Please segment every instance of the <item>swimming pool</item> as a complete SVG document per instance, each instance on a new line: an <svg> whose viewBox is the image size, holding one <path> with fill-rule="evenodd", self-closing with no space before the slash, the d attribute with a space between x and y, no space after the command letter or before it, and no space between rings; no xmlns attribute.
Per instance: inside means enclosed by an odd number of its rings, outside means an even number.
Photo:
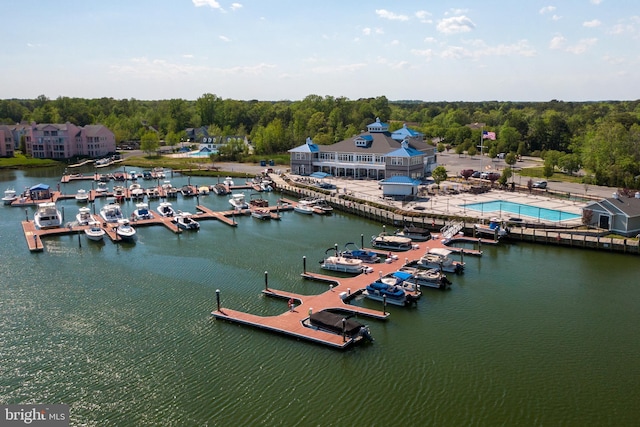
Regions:
<svg viewBox="0 0 640 427"><path fill-rule="evenodd" d="M188 153L188 157L199 158L209 158L211 154L215 154L211 152L203 152L199 151L197 152L192 152Z"/></svg>
<svg viewBox="0 0 640 427"><path fill-rule="evenodd" d="M500 200L495 201L476 203L461 205L459 206L469 209L486 213L508 212L519 216L526 216L535 219L541 219L549 221L560 221L578 219L581 215L571 213L559 210L544 208Z"/></svg>

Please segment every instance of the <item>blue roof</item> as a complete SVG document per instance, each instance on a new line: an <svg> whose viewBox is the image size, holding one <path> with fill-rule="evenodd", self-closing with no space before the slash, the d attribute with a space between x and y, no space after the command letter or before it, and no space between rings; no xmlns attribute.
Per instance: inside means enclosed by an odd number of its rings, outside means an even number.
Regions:
<svg viewBox="0 0 640 427"><path fill-rule="evenodd" d="M403 127L395 131L391 134L392 138L396 140L401 140L405 138L406 136L413 137L423 136L423 134L410 128L406 127L406 125L403 126Z"/></svg>
<svg viewBox="0 0 640 427"><path fill-rule="evenodd" d="M403 147L387 154L386 155L386 156L397 157L411 157L423 155L423 153L413 148L409 147L405 148Z"/></svg>
<svg viewBox="0 0 640 427"><path fill-rule="evenodd" d="M308 152L315 153L319 152L319 148L317 144L303 144L303 145L296 147L287 151L291 152Z"/></svg>
<svg viewBox="0 0 640 427"><path fill-rule="evenodd" d="M407 176L393 176L380 181L381 184L404 184L417 186L421 184L421 180L417 179L413 179Z"/></svg>
<svg viewBox="0 0 640 427"><path fill-rule="evenodd" d="M40 184L34 186L30 188L30 191L38 191L49 190L50 186L42 183L38 183Z"/></svg>

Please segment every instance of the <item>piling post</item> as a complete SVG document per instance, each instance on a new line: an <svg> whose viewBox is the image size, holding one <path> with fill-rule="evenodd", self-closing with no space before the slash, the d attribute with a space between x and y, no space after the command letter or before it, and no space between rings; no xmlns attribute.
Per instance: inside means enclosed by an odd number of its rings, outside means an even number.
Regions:
<svg viewBox="0 0 640 427"><path fill-rule="evenodd" d="M386 294L383 294L383 315L386 315L386 313L387 299Z"/></svg>
<svg viewBox="0 0 640 427"><path fill-rule="evenodd" d="M216 297L217 311L220 311L221 306L220 305L220 290L218 289L216 289Z"/></svg>
<svg viewBox="0 0 640 427"><path fill-rule="evenodd" d="M481 238L478 238L478 250L480 253L481 249Z"/></svg>
<svg viewBox="0 0 640 427"><path fill-rule="evenodd" d="M464 249L461 249L460 253L461 257L461 263L464 263Z"/></svg>
<svg viewBox="0 0 640 427"><path fill-rule="evenodd" d="M303 274L306 273L306 256L303 256Z"/></svg>
<svg viewBox="0 0 640 427"><path fill-rule="evenodd" d="M80 248L82 247L80 235L80 231L79 229L77 234L78 238L78 243Z"/></svg>
<svg viewBox="0 0 640 427"><path fill-rule="evenodd" d="M62 222L66 221L65 220L65 213L64 206L62 206L61 209L62 213L61 211L62 215Z"/></svg>
<svg viewBox="0 0 640 427"><path fill-rule="evenodd" d="M360 248L363 248L364 246L364 236L365 235L361 234L361 243Z"/></svg>
<svg viewBox="0 0 640 427"><path fill-rule="evenodd" d="M35 233L33 236L34 239L35 249L38 249L38 243L37 236Z"/></svg>
<svg viewBox="0 0 640 427"><path fill-rule="evenodd" d="M342 318L342 330L343 342L347 341L346 340L346 318Z"/></svg>
<svg viewBox="0 0 640 427"><path fill-rule="evenodd" d="M269 287L268 289L268 272L266 271L264 272L265 282L265 291L268 291Z"/></svg>
<svg viewBox="0 0 640 427"><path fill-rule="evenodd" d="M28 215L28 211L26 208L25 211L25 219L28 223L29 219Z"/></svg>

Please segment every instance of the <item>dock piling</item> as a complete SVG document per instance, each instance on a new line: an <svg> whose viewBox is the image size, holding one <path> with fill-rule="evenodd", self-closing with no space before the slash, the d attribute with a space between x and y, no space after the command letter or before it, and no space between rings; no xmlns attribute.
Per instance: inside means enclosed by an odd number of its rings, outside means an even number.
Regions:
<svg viewBox="0 0 640 427"><path fill-rule="evenodd" d="M342 330L343 342L346 342L346 318L343 317L342 320Z"/></svg>
<svg viewBox="0 0 640 427"><path fill-rule="evenodd" d="M303 274L307 273L306 272L306 256L303 256Z"/></svg>
<svg viewBox="0 0 640 427"><path fill-rule="evenodd" d="M265 289L267 292L269 288L268 287L268 272L266 271L264 272L265 282Z"/></svg>
<svg viewBox="0 0 640 427"><path fill-rule="evenodd" d="M383 314L386 315L386 311L387 301L386 294L383 294Z"/></svg>
<svg viewBox="0 0 640 427"><path fill-rule="evenodd" d="M28 223L29 219L28 215L28 211L26 208L25 211L25 219Z"/></svg>
<svg viewBox="0 0 640 427"><path fill-rule="evenodd" d="M220 290L218 289L216 289L216 297L217 311L220 311Z"/></svg>

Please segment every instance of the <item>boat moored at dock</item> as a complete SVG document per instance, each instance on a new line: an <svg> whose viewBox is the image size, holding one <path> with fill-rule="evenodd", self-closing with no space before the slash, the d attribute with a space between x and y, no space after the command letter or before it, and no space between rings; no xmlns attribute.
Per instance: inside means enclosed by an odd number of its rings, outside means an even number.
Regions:
<svg viewBox="0 0 640 427"><path fill-rule="evenodd" d="M11 188L9 188L4 191L4 197L2 198L3 202L6 206L11 204L18 198L15 190Z"/></svg>
<svg viewBox="0 0 640 427"><path fill-rule="evenodd" d="M169 202L162 202L157 206L157 211L161 216L166 217L172 217L175 215L175 211L172 206L173 205Z"/></svg>
<svg viewBox="0 0 640 427"><path fill-rule="evenodd" d="M94 222L89 223L89 227L84 230L84 232L88 239L94 241L101 241L106 233L99 223L94 221Z"/></svg>
<svg viewBox="0 0 640 427"><path fill-rule="evenodd" d="M426 228L409 225L411 226L406 226L401 230L396 231L395 235L398 236L410 238L413 241L417 241L422 242L430 240L432 238L430 230Z"/></svg>
<svg viewBox="0 0 640 427"><path fill-rule="evenodd" d="M374 248L397 251L407 251L412 249L412 242L410 238L401 236L391 235L384 232L376 236L372 236L371 244Z"/></svg>
<svg viewBox="0 0 640 427"><path fill-rule="evenodd" d="M350 316L343 314L337 313L327 310L323 310L310 314L308 318L301 321L305 327L311 328L343 336L354 342L359 342L364 340L373 341L369 328L365 325L357 321Z"/></svg>
<svg viewBox="0 0 640 427"><path fill-rule="evenodd" d="M427 251L416 263L419 267L429 269L437 268L443 271L460 274L464 271L464 263L459 261L454 260L450 257L451 251L445 248L437 247L431 247Z"/></svg>
<svg viewBox="0 0 640 427"><path fill-rule="evenodd" d="M100 211L100 215L103 220L108 223L116 223L124 218L121 208L119 204L115 202L111 202L106 205L102 207Z"/></svg>
<svg viewBox="0 0 640 427"><path fill-rule="evenodd" d="M362 260L353 258L348 258L338 255L328 256L322 261L321 268L332 271L353 274L359 274L363 272L373 272L372 268L366 265L364 265Z"/></svg>
<svg viewBox="0 0 640 427"><path fill-rule="evenodd" d="M200 228L200 224L192 218L192 214L188 212L183 212L179 211L174 217L174 221L179 228L185 230L197 230Z"/></svg>
<svg viewBox="0 0 640 427"><path fill-rule="evenodd" d="M38 208L34 215L34 221L36 228L40 229L55 228L62 226L62 217L61 213L57 208L55 202L46 202L38 204Z"/></svg>

